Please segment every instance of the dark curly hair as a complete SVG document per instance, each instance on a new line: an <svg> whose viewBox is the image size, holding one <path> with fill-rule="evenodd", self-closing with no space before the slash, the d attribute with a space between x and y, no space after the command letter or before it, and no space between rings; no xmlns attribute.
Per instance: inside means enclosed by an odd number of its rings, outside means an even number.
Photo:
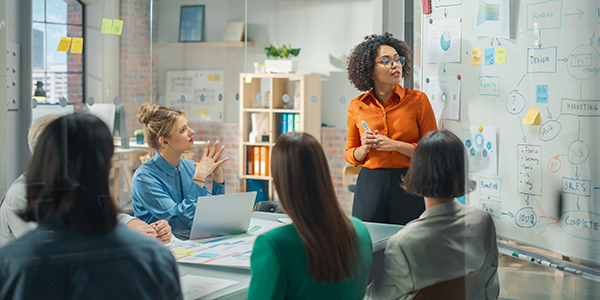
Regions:
<svg viewBox="0 0 600 300"><path fill-rule="evenodd" d="M372 75L379 46L386 45L393 47L399 55L405 57L405 63L403 67L403 78L411 77L412 71L410 55L412 52L405 42L395 38L391 33L386 32L385 34L381 35L374 34L369 36L365 36L364 41L357 45L352 51L348 59L348 78L353 86L360 91L366 92L372 89L374 85Z"/></svg>

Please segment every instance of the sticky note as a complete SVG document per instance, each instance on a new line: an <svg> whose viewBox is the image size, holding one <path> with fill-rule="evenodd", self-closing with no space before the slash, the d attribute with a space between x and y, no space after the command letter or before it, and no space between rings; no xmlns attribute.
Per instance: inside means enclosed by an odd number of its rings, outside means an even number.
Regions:
<svg viewBox="0 0 600 300"><path fill-rule="evenodd" d="M195 113L195 115L202 115L203 109L200 108L196 108Z"/></svg>
<svg viewBox="0 0 600 300"><path fill-rule="evenodd" d="M214 81L220 81L220 75L219 74L215 74L214 77Z"/></svg>
<svg viewBox="0 0 600 300"><path fill-rule="evenodd" d="M71 53L82 53L83 43L83 38L74 38L76 37L72 38L73 42L72 41Z"/></svg>
<svg viewBox="0 0 600 300"><path fill-rule="evenodd" d="M208 81L214 81L214 75L208 75Z"/></svg>
<svg viewBox="0 0 600 300"><path fill-rule="evenodd" d="M523 121L522 124L528 124L532 125L533 124L538 125L539 123L539 108L531 108L533 109L529 109L528 112Z"/></svg>
<svg viewBox="0 0 600 300"><path fill-rule="evenodd" d="M69 49L71 42L71 38L69 37L61 37L61 40L58 46L57 51L67 52Z"/></svg>
<svg viewBox="0 0 600 300"><path fill-rule="evenodd" d="M115 19L113 23L112 29L111 33L114 34L121 35L123 26L123 22L124 21Z"/></svg>
<svg viewBox="0 0 600 300"><path fill-rule="evenodd" d="M107 19L103 18L102 21L101 33L107 34L111 34L112 30L112 26L113 20L111 19Z"/></svg>
<svg viewBox="0 0 600 300"><path fill-rule="evenodd" d="M252 81L252 77L250 76L246 76L246 78L245 82L248 84L250 84Z"/></svg>
<svg viewBox="0 0 600 300"><path fill-rule="evenodd" d="M180 255L187 255L194 254L195 252L191 250L185 249L179 249L175 251L174 250L173 254Z"/></svg>
<svg viewBox="0 0 600 300"><path fill-rule="evenodd" d="M506 47L496 47L495 56L495 64L506 64L506 55L507 55L506 51Z"/></svg>
<svg viewBox="0 0 600 300"><path fill-rule="evenodd" d="M198 255L196 255L196 257L200 257L213 258L220 256L219 254L211 253L202 253Z"/></svg>
<svg viewBox="0 0 600 300"><path fill-rule="evenodd" d="M487 48L486 50L485 48L484 59L485 65L494 65L495 63L495 48Z"/></svg>
<svg viewBox="0 0 600 300"><path fill-rule="evenodd" d="M548 103L548 85L537 85L536 90L536 103Z"/></svg>
<svg viewBox="0 0 600 300"><path fill-rule="evenodd" d="M209 110L207 109L203 109L203 115L208 116L209 114Z"/></svg>
<svg viewBox="0 0 600 300"><path fill-rule="evenodd" d="M473 66L477 65L481 65L481 49L479 48L475 49L471 49L471 65Z"/></svg>

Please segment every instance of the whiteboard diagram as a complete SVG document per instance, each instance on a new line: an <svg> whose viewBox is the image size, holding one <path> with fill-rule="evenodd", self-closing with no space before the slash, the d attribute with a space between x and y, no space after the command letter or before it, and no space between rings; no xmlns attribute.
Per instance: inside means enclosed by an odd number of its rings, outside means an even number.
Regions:
<svg viewBox="0 0 600 300"><path fill-rule="evenodd" d="M188 113L188 120L190 123L197 122L223 122L224 118L223 114L224 108L224 104L223 100L224 94L224 71L220 70L167 70L166 95L166 105L183 110Z"/></svg>

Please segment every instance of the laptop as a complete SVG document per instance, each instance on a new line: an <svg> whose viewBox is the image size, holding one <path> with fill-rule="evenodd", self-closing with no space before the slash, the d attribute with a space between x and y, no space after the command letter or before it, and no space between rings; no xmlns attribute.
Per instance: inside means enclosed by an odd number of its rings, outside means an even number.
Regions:
<svg viewBox="0 0 600 300"><path fill-rule="evenodd" d="M186 240L189 239L198 239L226 235L241 233L245 233L249 228L251 216L257 192L242 193L208 196L198 197L197 204L191 229L181 229L173 230L173 234L178 238Z"/></svg>

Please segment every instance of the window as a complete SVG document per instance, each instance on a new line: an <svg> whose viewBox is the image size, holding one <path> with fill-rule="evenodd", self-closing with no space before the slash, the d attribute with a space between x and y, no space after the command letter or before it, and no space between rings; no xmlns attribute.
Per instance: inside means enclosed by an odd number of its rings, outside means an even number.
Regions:
<svg viewBox="0 0 600 300"><path fill-rule="evenodd" d="M33 0L32 62L33 66L33 87L39 80L44 84L43 88L46 92L46 99L41 101L38 97L38 102L53 103L58 103L61 97L65 97L69 103L75 103L77 108L82 102L83 94L83 54L72 53L56 51L61 37L83 37L83 4L77 0Z"/></svg>

